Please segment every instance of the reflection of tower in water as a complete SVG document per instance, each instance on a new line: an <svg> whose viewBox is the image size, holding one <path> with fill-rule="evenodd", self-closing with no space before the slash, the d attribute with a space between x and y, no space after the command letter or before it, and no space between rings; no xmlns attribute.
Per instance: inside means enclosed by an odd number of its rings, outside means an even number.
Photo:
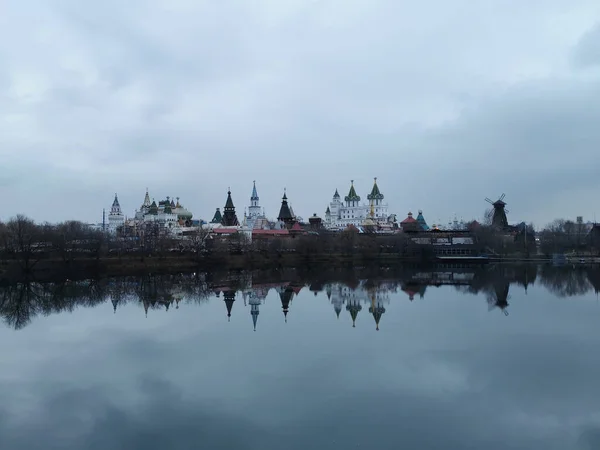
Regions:
<svg viewBox="0 0 600 450"><path fill-rule="evenodd" d="M228 322L230 321L231 313L233 304L235 300L235 291L231 290L229 290L223 292L224 296L224 301L226 306L227 312Z"/></svg>
<svg viewBox="0 0 600 450"><path fill-rule="evenodd" d="M258 319L259 311L259 306L261 302L260 299L256 298L254 296L250 298L249 303L251 309L250 311L252 318L254 329L254 331L256 331L257 319Z"/></svg>
<svg viewBox="0 0 600 450"><path fill-rule="evenodd" d="M345 310L349 311L352 319L352 327L355 327L355 325L358 313L362 310L362 307L359 300L357 299L351 299L353 300L349 300Z"/></svg>
<svg viewBox="0 0 600 450"><path fill-rule="evenodd" d="M492 291L488 293L487 299L488 305L488 311L498 308L503 312L505 316L509 315L507 308L509 306L508 299L510 298L509 293L509 287L510 285L508 281L502 281L494 283Z"/></svg>
<svg viewBox="0 0 600 450"><path fill-rule="evenodd" d="M371 305L369 311L373 316L375 320L376 326L376 330L379 331L379 323L381 319L382 314L386 311L381 301L376 299L375 292L371 296Z"/></svg>
<svg viewBox="0 0 600 450"><path fill-rule="evenodd" d="M287 317L289 310L289 306L291 301L294 294L294 292L292 288L286 287L288 288L283 289L279 289L279 294L281 301L284 318L284 319L287 324Z"/></svg>

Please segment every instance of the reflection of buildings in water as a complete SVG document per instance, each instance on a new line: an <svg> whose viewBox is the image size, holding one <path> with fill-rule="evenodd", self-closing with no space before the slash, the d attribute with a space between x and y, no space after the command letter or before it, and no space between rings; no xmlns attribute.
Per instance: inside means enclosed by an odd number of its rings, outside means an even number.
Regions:
<svg viewBox="0 0 600 450"><path fill-rule="evenodd" d="M373 316L375 320L376 326L376 330L379 331L379 325L382 315L386 311L381 301L377 299L374 293L371 297L371 305L369 311Z"/></svg>
<svg viewBox="0 0 600 450"><path fill-rule="evenodd" d="M488 307L488 311L492 311L493 309L498 308L504 313L504 315L508 316L507 308L509 305L508 301L509 297L509 281L504 283L495 283L491 291L489 291L487 297Z"/></svg>
<svg viewBox="0 0 600 450"><path fill-rule="evenodd" d="M233 304L235 301L236 292L233 290L228 290L223 292L224 300L226 307L227 312L228 322L230 321L232 308Z"/></svg>
<svg viewBox="0 0 600 450"><path fill-rule="evenodd" d="M282 287L278 289L279 294L282 306L282 310L284 315L284 320L287 324L287 316L289 311L289 307L291 302L294 295L294 290L289 287L282 286Z"/></svg>
<svg viewBox="0 0 600 450"><path fill-rule="evenodd" d="M251 297L248 303L249 303L250 307L250 315L251 313L253 323L254 331L256 331L257 322L259 313L259 305L261 304L261 300L256 297Z"/></svg>
<svg viewBox="0 0 600 450"><path fill-rule="evenodd" d="M349 287L343 284L337 284L329 285L327 289L328 296L331 303L338 318L343 306L353 304L352 308L357 313L361 310L356 308L356 304L363 304L370 305L372 295L378 304L390 304L390 299L389 292L395 289L395 284L392 289L389 284L380 284L375 288L366 288L366 282L361 281L356 288Z"/></svg>
<svg viewBox="0 0 600 450"><path fill-rule="evenodd" d="M416 295L420 295L418 296L423 300L427 285L423 284L405 284L401 286L401 290L409 296L409 301L413 301Z"/></svg>
<svg viewBox="0 0 600 450"><path fill-rule="evenodd" d="M352 321L352 327L353 327L357 326L355 325L358 313L362 310L362 307L359 300L357 299L352 299L347 302L346 309L350 314Z"/></svg>

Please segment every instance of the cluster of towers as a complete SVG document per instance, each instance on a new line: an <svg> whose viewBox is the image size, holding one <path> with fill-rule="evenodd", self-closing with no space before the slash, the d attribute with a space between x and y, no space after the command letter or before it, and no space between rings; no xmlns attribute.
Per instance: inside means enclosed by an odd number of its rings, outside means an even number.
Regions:
<svg viewBox="0 0 600 450"><path fill-rule="evenodd" d="M260 205L260 200L257 190L255 181L254 180L250 201L250 205L244 213L243 221L240 221L237 216L230 189L228 189L226 203L221 213L221 208L217 208L210 223L214 227L245 227L252 230L261 229L284 228L290 228L301 219L294 214L292 207L288 202L287 195L284 188L281 206L277 218L277 222L270 222L267 218L263 209Z"/></svg>
<svg viewBox="0 0 600 450"><path fill-rule="evenodd" d="M380 190L377 183L377 178L375 178L371 193L367 195L368 203L361 203L361 198L357 193L354 184L354 180L351 180L351 185L348 193L343 202L337 188L327 209L325 213L325 225L330 228L345 228L351 225L356 227L372 225L387 226L393 221L394 217L389 215L388 210L388 204L384 202L384 196Z"/></svg>

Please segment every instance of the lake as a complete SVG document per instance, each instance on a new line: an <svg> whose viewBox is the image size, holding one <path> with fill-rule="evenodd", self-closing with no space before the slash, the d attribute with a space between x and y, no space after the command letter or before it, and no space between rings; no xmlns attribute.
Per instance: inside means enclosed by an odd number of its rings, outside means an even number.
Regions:
<svg viewBox="0 0 600 450"><path fill-rule="evenodd" d="M240 449L487 449L600 449L600 268L536 266L439 267L386 269L332 269L303 273L291 270L269 273L149 275L114 279L22 284L0 287L0 359L0 449Z"/></svg>

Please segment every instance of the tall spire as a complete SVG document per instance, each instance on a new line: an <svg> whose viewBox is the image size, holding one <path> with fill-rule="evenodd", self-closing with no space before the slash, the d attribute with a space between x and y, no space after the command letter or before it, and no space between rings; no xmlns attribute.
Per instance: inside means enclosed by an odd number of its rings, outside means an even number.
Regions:
<svg viewBox="0 0 600 450"><path fill-rule="evenodd" d="M377 184L377 177L375 177L374 180L374 184L371 192L367 197L368 200L383 200L384 196L380 191Z"/></svg>
<svg viewBox="0 0 600 450"><path fill-rule="evenodd" d="M253 181L253 186L250 205L248 209L248 215L250 219L250 223L253 227L255 219L261 216L261 212L262 208L259 204L259 198L256 187L256 181Z"/></svg>
<svg viewBox="0 0 600 450"><path fill-rule="evenodd" d="M256 188L256 181L253 181L253 188L251 198L251 200L255 200L258 201L259 199Z"/></svg>
<svg viewBox="0 0 600 450"><path fill-rule="evenodd" d="M220 210L220 208L216 208L216 211L211 222L212 223L221 223L223 219Z"/></svg>
<svg viewBox="0 0 600 450"><path fill-rule="evenodd" d="M118 199L117 193L115 193L115 195L113 203L109 215L115 216L116 215L122 215L122 213L120 205Z"/></svg>
<svg viewBox="0 0 600 450"><path fill-rule="evenodd" d="M283 194L281 207L277 219L284 222L284 223L289 224L293 222L294 218L291 212L288 204L287 197L285 189L284 190L284 194Z"/></svg>
<svg viewBox="0 0 600 450"><path fill-rule="evenodd" d="M150 207L151 203L149 195L148 188L146 188L146 191L144 199L142 206L143 207Z"/></svg>
<svg viewBox="0 0 600 450"><path fill-rule="evenodd" d="M353 182L355 180L351 180L351 186L348 194L345 198L346 203L347 202L357 202L361 200L360 196L358 196L354 187Z"/></svg>
<svg viewBox="0 0 600 450"><path fill-rule="evenodd" d="M235 211L235 207L232 200L231 193L230 189L228 189L228 195L224 209L222 221L222 224L226 226L235 226L239 225L239 223Z"/></svg>

